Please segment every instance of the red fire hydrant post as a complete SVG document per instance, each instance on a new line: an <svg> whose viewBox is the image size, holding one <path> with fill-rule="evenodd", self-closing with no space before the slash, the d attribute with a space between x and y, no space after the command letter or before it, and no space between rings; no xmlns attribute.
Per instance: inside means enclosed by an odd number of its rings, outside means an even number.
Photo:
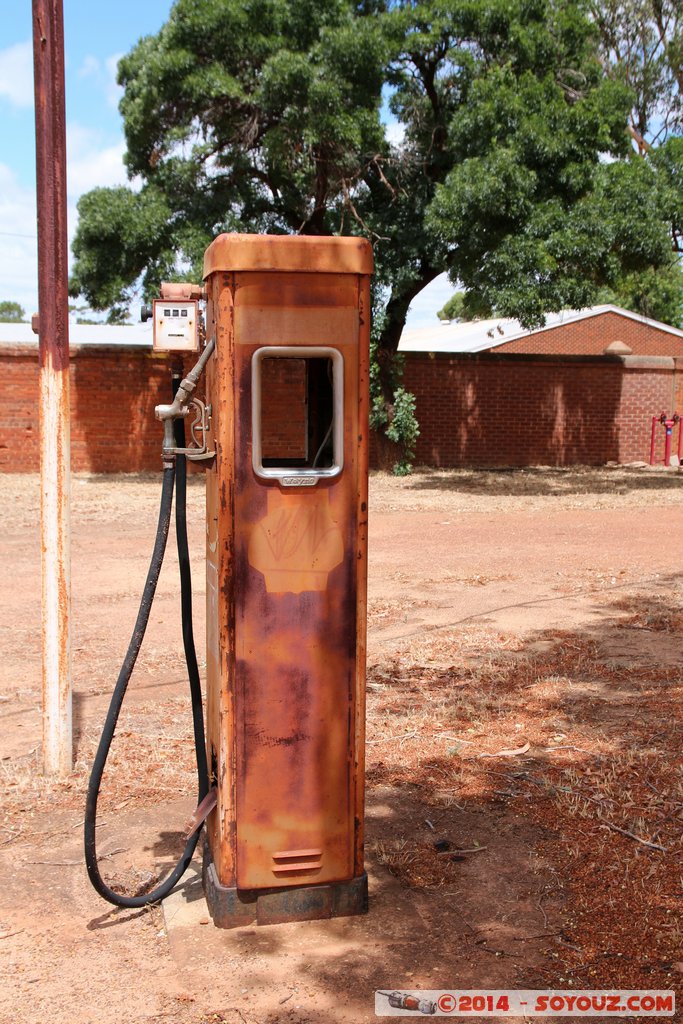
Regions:
<svg viewBox="0 0 683 1024"><path fill-rule="evenodd" d="M652 467L655 463L656 433L656 431L658 422L660 422L660 418L655 415L652 416L651 433L650 456L649 463Z"/></svg>
<svg viewBox="0 0 683 1024"><path fill-rule="evenodd" d="M679 422L680 418L678 413L674 413L671 417L667 417L665 413L661 413L660 421L665 428L665 444L664 463L665 467L669 467L671 463L671 451L673 440L673 432L675 425ZM679 437L679 450L680 448L680 435Z"/></svg>

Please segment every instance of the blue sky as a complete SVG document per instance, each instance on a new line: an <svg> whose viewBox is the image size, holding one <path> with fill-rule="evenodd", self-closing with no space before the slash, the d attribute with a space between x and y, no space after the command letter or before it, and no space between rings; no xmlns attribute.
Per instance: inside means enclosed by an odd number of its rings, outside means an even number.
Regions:
<svg viewBox="0 0 683 1024"><path fill-rule="evenodd" d="M76 203L79 196L93 187L123 184L126 180L122 159L124 148L121 118L117 110L120 94L116 81L116 62L143 36L158 31L170 13L171 0L64 0L67 140L67 178L70 238L76 226ZM37 309L35 182L35 134L33 104L32 24L30 0L19 0L13 4L4 3L0 43L0 137L5 141L0 151L0 299L19 301L29 315ZM441 307L453 290L444 277L438 279L415 300L409 319L411 327L435 322L435 311Z"/></svg>

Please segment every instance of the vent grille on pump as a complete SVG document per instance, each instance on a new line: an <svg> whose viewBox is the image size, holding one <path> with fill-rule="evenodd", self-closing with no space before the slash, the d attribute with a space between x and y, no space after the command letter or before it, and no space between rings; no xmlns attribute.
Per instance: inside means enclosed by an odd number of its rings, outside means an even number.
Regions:
<svg viewBox="0 0 683 1024"><path fill-rule="evenodd" d="M273 873L278 875L287 874L299 874L318 871L322 868L322 849L303 849L297 850L276 851L272 856L274 862Z"/></svg>

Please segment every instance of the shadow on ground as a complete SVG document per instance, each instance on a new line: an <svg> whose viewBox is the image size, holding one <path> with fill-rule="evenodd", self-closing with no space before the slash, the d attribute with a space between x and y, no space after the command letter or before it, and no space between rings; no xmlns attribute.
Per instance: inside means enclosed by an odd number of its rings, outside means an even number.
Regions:
<svg viewBox="0 0 683 1024"><path fill-rule="evenodd" d="M407 491L426 492L456 492L485 495L504 495L510 497L558 496L577 494L626 494L633 492L669 490L682 487L681 473L675 469L616 466L612 467L566 467L495 468L489 469L435 470L427 468L417 468L415 478L407 478L404 485Z"/></svg>

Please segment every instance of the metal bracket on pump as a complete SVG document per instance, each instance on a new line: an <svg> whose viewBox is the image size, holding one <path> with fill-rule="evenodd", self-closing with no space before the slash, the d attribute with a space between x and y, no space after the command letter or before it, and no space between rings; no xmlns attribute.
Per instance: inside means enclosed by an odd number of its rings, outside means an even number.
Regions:
<svg viewBox="0 0 683 1024"><path fill-rule="evenodd" d="M209 450L209 438L211 421L212 407L196 397L189 401L188 408L183 411L183 415L187 415L190 409L194 409L196 414L189 426L189 431L193 443L190 447L180 448L173 448L173 455L185 455L189 460L194 461L208 460L215 456L215 450Z"/></svg>
<svg viewBox="0 0 683 1024"><path fill-rule="evenodd" d="M160 405L155 408L155 417L164 423L164 436L162 450L163 461L172 461L176 455L181 454L192 460L210 459L215 455L215 451L208 451L208 437L210 426L211 406L206 406L204 402L196 398L192 398L192 394L207 363L215 348L215 338L212 338L207 344L199 360L179 386L173 402L169 404ZM193 406L197 413L190 428L195 447L179 448L175 445L174 426L175 419L187 417ZM197 429L201 435L201 440L196 436Z"/></svg>

